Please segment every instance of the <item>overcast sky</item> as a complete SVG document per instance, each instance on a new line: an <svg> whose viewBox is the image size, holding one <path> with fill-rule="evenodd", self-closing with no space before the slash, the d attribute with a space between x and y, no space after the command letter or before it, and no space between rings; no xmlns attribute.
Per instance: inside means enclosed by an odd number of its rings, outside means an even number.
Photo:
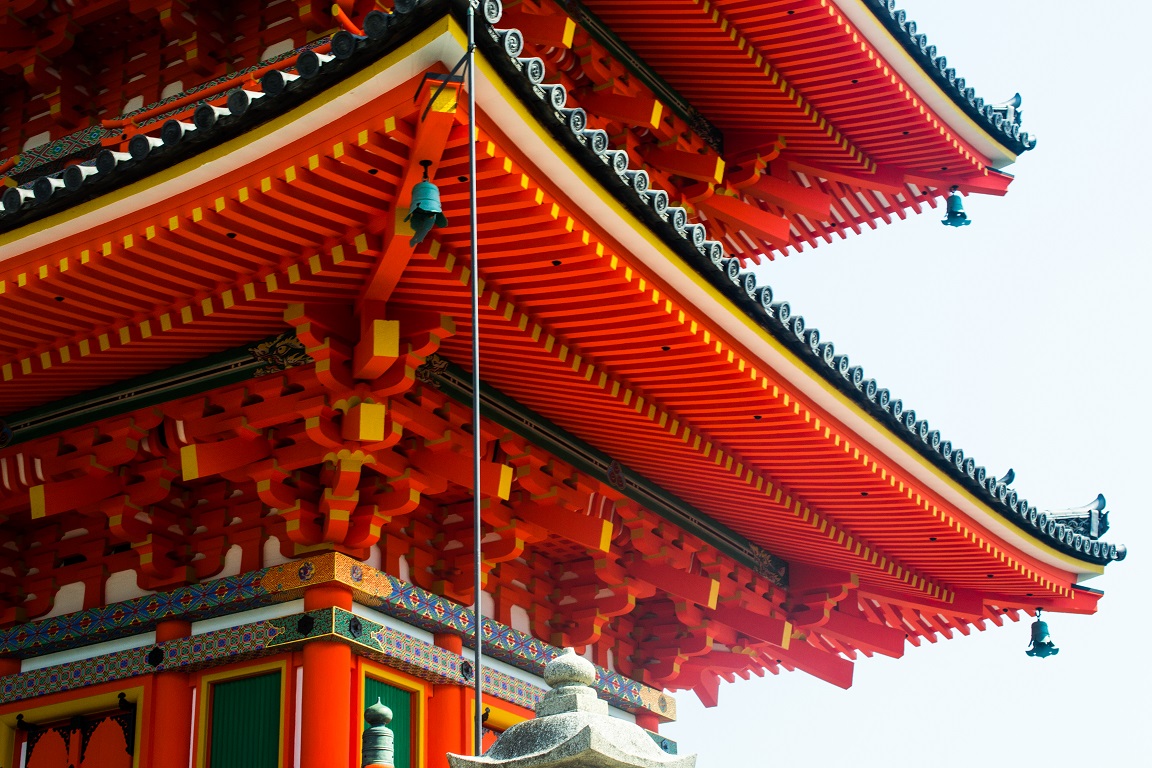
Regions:
<svg viewBox="0 0 1152 768"><path fill-rule="evenodd" d="M699 752L698 768L803 764L860 768L921 763L932 766L1082 766L1094 760L1120 766L1152 765L1145 739L1152 722L1152 659L1146 646L1152 627L1142 590L1152 577L1148 481L1152 369L1147 348L1152 270L1146 232L1152 215L1150 159L1141 136L1150 124L1147 54L1152 10L1147 2L1072 2L1068 0L906 0L901 7L985 100L998 101L1023 94L1024 128L1039 138L1038 146L1007 170L1017 176L1006 197L972 196L965 200L972 226L957 229L941 227L939 209L776 261L764 271L776 294L880 383L996 475L1015 467L1018 492L1043 509L1081 505L1102 492L1108 498L1112 527L1107 539L1128 545L1130 557L1088 584L1107 592L1096 616L1046 615L1060 655L1043 660L1026 657L1030 620L912 648L899 661L878 657L857 661L854 687L845 692L799 672L721 686L719 708L704 710L691 693L678 693L680 722L662 729L688 752Z"/></svg>

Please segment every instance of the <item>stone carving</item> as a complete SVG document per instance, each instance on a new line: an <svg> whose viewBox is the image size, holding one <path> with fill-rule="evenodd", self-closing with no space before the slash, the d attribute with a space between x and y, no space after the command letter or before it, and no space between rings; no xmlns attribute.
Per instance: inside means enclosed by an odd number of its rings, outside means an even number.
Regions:
<svg viewBox="0 0 1152 768"><path fill-rule="evenodd" d="M377 703L367 708L364 716L370 727L365 729L362 739L362 768L394 768L394 733L388 726L393 717L393 712L378 699Z"/></svg>
<svg viewBox="0 0 1152 768"><path fill-rule="evenodd" d="M486 768L490 766L505 768L695 768L696 755L677 756L664 753L644 730L637 725L609 716L607 703L598 699L592 686L596 677L595 666L569 648L545 667L544 677L551 689L536 707L536 718L516 724L503 733L484 756L447 755L451 768Z"/></svg>

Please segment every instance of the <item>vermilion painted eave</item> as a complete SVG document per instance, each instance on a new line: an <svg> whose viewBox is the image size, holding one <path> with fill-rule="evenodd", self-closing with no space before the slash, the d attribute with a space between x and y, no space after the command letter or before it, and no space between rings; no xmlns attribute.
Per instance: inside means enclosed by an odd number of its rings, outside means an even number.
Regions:
<svg viewBox="0 0 1152 768"><path fill-rule="evenodd" d="M622 3L617 0L589 0L588 6L616 28L617 33L642 55L653 59L653 68L681 91L691 94L694 88L728 81L731 75L720 66L723 61L743 61L752 69L748 51L756 51L818 114L829 121L865 156L884 167L943 168L959 175L982 173L985 166L1002 167L1015 161L1015 155L958 109L859 0L845 0L839 7L825 0L793 0L786 4L706 2L683 0L656 0ZM731 41L727 52L693 60L692 70L670 69L659 52L668 48L659 20L665 16L678 19L677 23L720 32ZM804 37L821 41L817 46L802 46L799 55L789 60L771 45L772 32L779 29L768 22L786 19L784 5L803 21ZM911 134L878 141L868 126L900 114ZM755 112L755 105L734 101L728 106L749 115ZM697 104L722 129L726 129L725 118ZM667 61L683 62L691 55L681 47ZM861 89L867 89L867 98L850 105L850 96L862 96ZM835 72L835 82L826 79Z"/></svg>
<svg viewBox="0 0 1152 768"><path fill-rule="evenodd" d="M846 433L860 436L860 442L881 448L876 454L889 457L895 467L912 477L973 526L989 532L1047 570L1063 575L1067 584L1102 573L1102 568L1074 559L1036 541L1007 522L932 467L902 441L845 398L784 349L742 311L687 266L658 245L654 236L635 220L605 200L602 191L593 187L583 170L571 158L554 154L533 121L511 96L502 102L482 102L486 113L493 116L520 153L526 167L535 165L556 190L564 190L575 210L581 210L627 253L637 258L697 312L712 320L723 334L791 383L799 396L843 426ZM488 67L481 67L486 83L497 77Z"/></svg>
<svg viewBox="0 0 1152 768"><path fill-rule="evenodd" d="M576 210L584 210L590 214L591 218L604 224L607 217L610 230L614 230L624 235L618 239L626 249L646 262L655 262L655 274L664 273L661 278L670 284L687 282L679 293L689 299L688 304L707 309L711 304L717 304L716 312L706 312L715 319L719 315L719 324L735 342L750 350L750 354L768 362L785 380L798 381L797 392L818 404L823 394L825 400L832 393L819 391L821 382L815 379L803 365L786 359L778 360L772 365L774 355L779 357L781 351L772 349L771 339L759 329L753 329L752 325L739 309L727 303L725 299L716 295L709 296L706 291L699 301L692 301L692 293L700 293L702 285L693 283L691 276L683 269L683 265L674 265L658 247L653 247L651 235L647 233L637 241L637 223L629 221L617 211L603 211L610 216L597 218L594 209L603 208L603 200L596 190L587 189L589 206L580 207L580 201L575 199ZM497 98L500 94L487 91L484 86L491 86L494 81L491 70L483 68L483 79L478 95L486 112L501 115L500 123L504 125L518 125L521 133L525 131L539 141L538 133L529 123L531 118L526 119L516 104ZM906 448L886 434L872 422L864 425L876 431L882 439L873 441L881 445L888 443L888 453L876 455L895 455L898 459ZM553 156L549 150L542 154L526 153L538 158L545 157L544 166L558 163L572 165L570 159ZM542 168L542 172L556 183L558 188L573 189L584 194L586 185L582 182L574 187L560 183L562 179L548 174L548 168ZM1041 561L1066 573L1071 582L1073 569L1065 568L1066 563L1058 562L1052 563L1049 558L1040 557ZM850 423L851 416L869 422L868 417L852 413L848 403L848 417L839 421ZM740 344L740 335L747 335L748 330L754 330L754 335L750 338L751 344ZM826 408L827 413L834 414L838 407L844 409L845 403L837 404L832 397L831 407ZM569 167L565 172L558 172L559 177L570 176L573 168ZM972 516L972 526L978 526L979 514ZM806 392L816 385L816 393ZM669 266L676 266L676 271L670 271ZM631 248L627 240L635 240ZM971 504L971 499L960 501ZM957 489L944 489L955 493ZM452 60L450 54L445 60ZM847 433L847 427L840 427ZM525 144L517 143L524 149ZM863 434L865 430L855 430Z"/></svg>

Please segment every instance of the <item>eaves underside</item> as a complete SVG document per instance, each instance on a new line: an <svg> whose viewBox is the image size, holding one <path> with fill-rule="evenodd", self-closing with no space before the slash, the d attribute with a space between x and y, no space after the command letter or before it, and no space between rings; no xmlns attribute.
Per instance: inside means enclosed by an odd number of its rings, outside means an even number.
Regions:
<svg viewBox="0 0 1152 768"><path fill-rule="evenodd" d="M1070 575L1000 549L981 527L924 492L827 417L800 402L764 364L731 343L646 270L587 220L588 212L549 180L530 173L521 153L486 142L488 156L519 188L482 207L485 297L486 380L785 557L808 557L859 570L884 587L944 599L958 590L987 591L990 572L1004 601L1037 587L1067 597ZM146 263L191 285L205 284L210 275L191 276L187 247L206 247L227 257L242 246L247 260L267 263L224 290L214 287L204 298L170 296L173 311L155 316L156 294L110 298L107 313L143 311L149 319L116 324L86 339L57 343L32 356L4 388L10 398L59 394L79 380L106 381L261 337L283 327L283 305L311 296L351 301L372 268L371 244L335 226L309 233L287 229L282 236L296 239L294 256L252 238L228 237L231 223L243 222L262 205L277 205L315 221L315 179L285 167L308 168L310 156L338 156L337 145L375 152L382 172L373 175L344 161L330 167L335 185L376 185L383 199L397 200L389 170L409 162L405 130L380 134L380 126L412 119L401 98L376 100L384 112L332 122L318 113L375 77L392 82L375 84L382 96L403 85L382 65L290 117L308 125L325 118L327 130L297 130L314 142L306 147L286 143L280 155L261 156L252 145L277 130L244 138L219 153L220 176L111 227L75 235L90 247L67 271L55 272L61 258L76 258L76 243L40 261L50 272L29 264L30 279L7 297L52 309L57 287L98 294L93 285L117 283ZM461 330L445 347L447 357L465 362L468 336L461 262L466 228L449 223L428 253L418 253L394 295L398 307L452 309ZM461 175L465 155L458 125L438 170L450 222L465 221L464 197L451 179ZM517 115L524 124L536 122L501 86L493 71L484 67L483 109L487 120ZM560 265L541 264L534 275L511 244L529 235L567 245ZM726 392L724 406L684 393L679 373L691 359L704 391ZM350 220L374 215L350 195L324 204ZM619 313L610 318L596 310L603 295L612 295ZM582 183L602 204L611 199L584 175ZM913 541L933 531L943 546L933 549ZM799 450L809 465L830 470L806 470L792 465ZM527 221L533 227L509 234L504 224ZM228 167L230 149L252 164ZM621 320L649 330L639 335L623 332ZM58 323L75 323L68 310L56 309ZM847 503L864 488L870 489L867 503ZM156 188L153 179L130 193L147 195ZM887 527L892 518L910 521L895 531ZM367 125L380 137L361 140Z"/></svg>

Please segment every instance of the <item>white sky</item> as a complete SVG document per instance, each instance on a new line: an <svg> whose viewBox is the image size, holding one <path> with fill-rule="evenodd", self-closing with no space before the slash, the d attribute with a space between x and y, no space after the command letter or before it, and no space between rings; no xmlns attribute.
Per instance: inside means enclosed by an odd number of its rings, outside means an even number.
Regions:
<svg viewBox="0 0 1152 768"><path fill-rule="evenodd" d="M662 729L688 752L699 752L698 768L803 764L822 766L1013 766L1152 765L1143 740L1152 723L1149 607L1140 591L1152 578L1148 500L1151 364L1147 353L1152 259L1148 244L1150 159L1141 136L1151 123L1148 93L1151 3L1058 0L906 0L901 7L985 100L1000 101L1022 93L1025 126L1040 142L1008 171L1018 175L1006 197L971 196L965 200L972 226L943 228L939 208L772 263L765 269L768 282L808 323L992 473L1015 467L1017 490L1042 508L1081 505L1103 491L1112 513L1109 540L1127 544L1130 557L1088 584L1106 591L1096 616L1046 615L1060 655L1044 660L1025 657L1030 620L907 650L904 659L860 659L849 692L796 672L721 687L719 708L705 711L690 692L678 694L680 722Z"/></svg>

